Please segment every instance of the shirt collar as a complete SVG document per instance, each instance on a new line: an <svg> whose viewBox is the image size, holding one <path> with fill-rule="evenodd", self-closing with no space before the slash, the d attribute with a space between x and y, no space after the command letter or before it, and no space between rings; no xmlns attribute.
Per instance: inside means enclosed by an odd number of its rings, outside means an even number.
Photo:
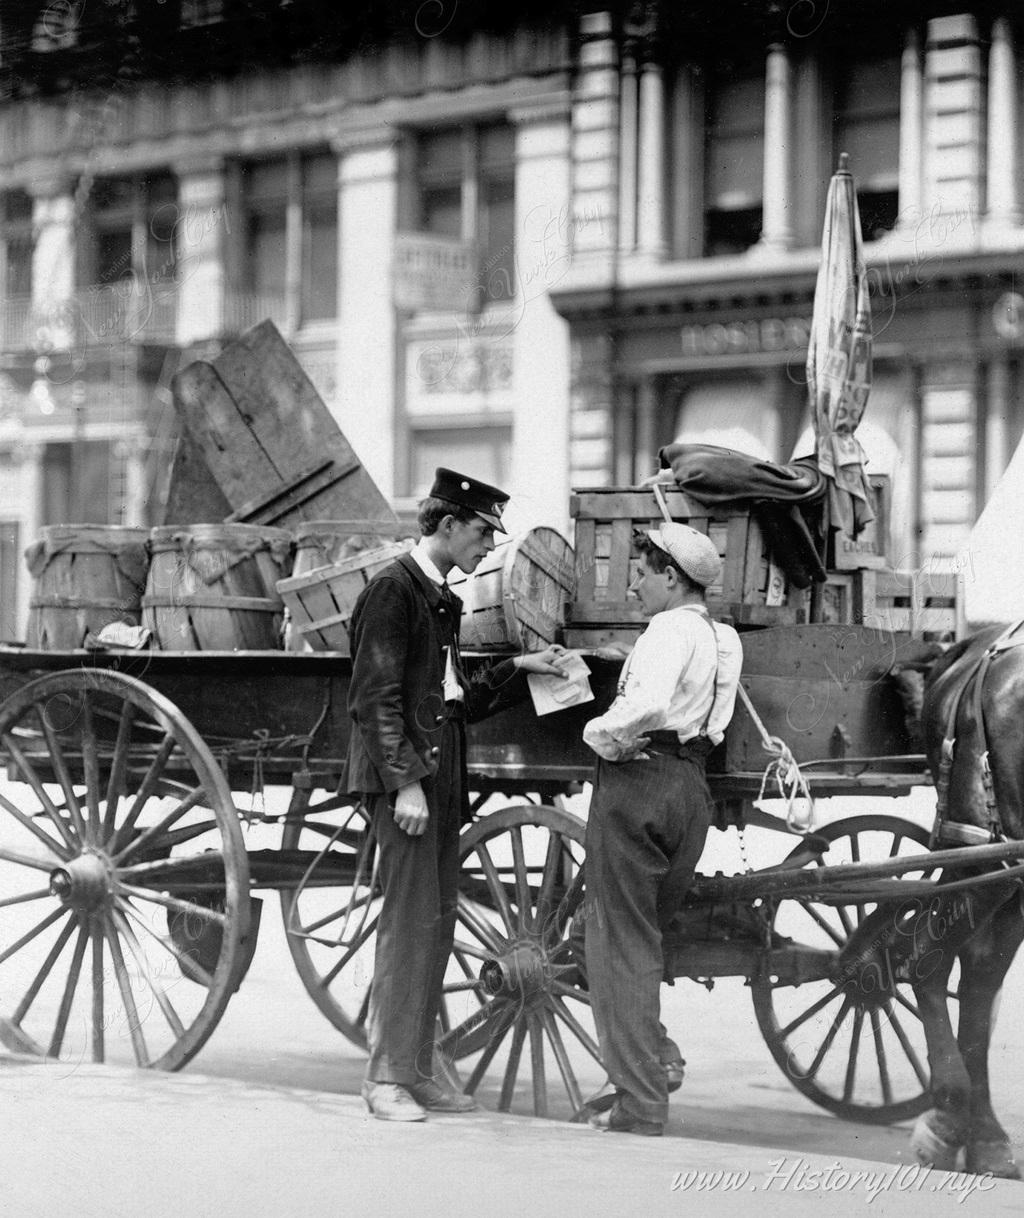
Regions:
<svg viewBox="0 0 1024 1218"><path fill-rule="evenodd" d="M426 550L425 542L422 537L415 545L409 554L426 576L435 584L441 587L445 586L446 581Z"/></svg>

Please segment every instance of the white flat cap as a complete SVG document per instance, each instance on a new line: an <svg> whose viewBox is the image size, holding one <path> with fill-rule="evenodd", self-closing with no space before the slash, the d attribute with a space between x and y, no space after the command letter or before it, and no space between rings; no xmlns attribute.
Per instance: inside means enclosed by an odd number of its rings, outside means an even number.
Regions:
<svg viewBox="0 0 1024 1218"><path fill-rule="evenodd" d="M656 546L670 556L685 573L699 585L707 587L715 583L721 576L722 562L714 545L707 536L687 525L677 522L667 522L659 527L648 531L649 538Z"/></svg>

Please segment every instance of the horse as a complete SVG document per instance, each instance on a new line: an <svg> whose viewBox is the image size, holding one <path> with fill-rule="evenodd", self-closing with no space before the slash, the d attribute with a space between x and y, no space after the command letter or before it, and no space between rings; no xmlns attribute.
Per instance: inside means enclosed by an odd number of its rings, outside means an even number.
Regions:
<svg viewBox="0 0 1024 1218"><path fill-rule="evenodd" d="M911 923L905 969L914 991L927 1043L933 1107L918 1118L910 1141L919 1161L941 1169L959 1169L1006 1178L1020 1178L1009 1138L993 1110L989 1088L988 1055L997 998L1011 963L1024 937L1024 896L1019 878L997 879L1001 864L943 872L941 881L964 881L963 886L937 894ZM1024 622L1011 626L992 625L954 645L926 672L921 717L923 745L938 793L938 813L931 847L938 849L1024 838ZM959 1030L953 1032L947 1001L951 969L959 959Z"/></svg>

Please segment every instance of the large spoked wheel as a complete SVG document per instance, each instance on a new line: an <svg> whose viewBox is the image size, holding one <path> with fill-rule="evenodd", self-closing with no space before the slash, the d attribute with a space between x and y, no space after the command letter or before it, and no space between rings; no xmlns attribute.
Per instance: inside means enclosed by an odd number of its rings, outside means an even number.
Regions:
<svg viewBox="0 0 1024 1218"><path fill-rule="evenodd" d="M303 986L329 1022L358 1047L367 1048L366 1022L373 969L380 895L373 871L374 853L366 809L332 797L311 805L308 791L295 791L281 843L287 859L289 851L302 851L309 862L295 887L281 891L282 910L289 949Z"/></svg>
<svg viewBox="0 0 1024 1218"><path fill-rule="evenodd" d="M132 677L98 670L73 670L29 682L0 707L0 745L12 782L3 786L0 803L0 1037L9 1049L72 1061L121 1062L171 1070L187 1063L211 1035L248 962L249 901L248 866L238 819L225 777L197 732L172 703Z"/></svg>
<svg viewBox="0 0 1024 1218"><path fill-rule="evenodd" d="M893 920L875 904L827 904L807 898L786 898L779 903L771 930L804 945L835 951L836 964L829 978L793 986L767 974L751 980L756 1019L773 1057L796 1088L815 1103L847 1119L883 1124L911 1119L931 1106L925 1034L911 985L872 953ZM829 843L828 850L812 859L810 867L877 860L927 852L928 833L917 824L892 816L861 816L830 823L815 833ZM853 940L854 963L840 964L839 953ZM936 868L909 873L907 879L934 879ZM952 983L947 997L956 1007L958 996Z"/></svg>
<svg viewBox="0 0 1024 1218"><path fill-rule="evenodd" d="M442 1061L462 1067L465 1090L500 1110L531 1110L535 1115L571 1117L584 1102L577 1076L581 1065L601 1064L587 993L570 942L574 915L580 910L583 894L583 821L549 805L512 806L484 817L463 834L461 887L455 945L445 990L447 1026L437 1044Z"/></svg>

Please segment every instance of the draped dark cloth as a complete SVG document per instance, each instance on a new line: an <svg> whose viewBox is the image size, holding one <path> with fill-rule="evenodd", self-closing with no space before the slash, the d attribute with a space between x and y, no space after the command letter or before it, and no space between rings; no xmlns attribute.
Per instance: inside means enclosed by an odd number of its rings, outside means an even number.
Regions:
<svg viewBox="0 0 1024 1218"><path fill-rule="evenodd" d="M814 457L802 458L788 464L775 463L715 445L674 443L659 450L660 467L671 470L680 490L704 505L745 503L758 520L773 557L796 588L804 588L827 578L821 557L824 550L822 527L828 480L819 470Z"/></svg>

